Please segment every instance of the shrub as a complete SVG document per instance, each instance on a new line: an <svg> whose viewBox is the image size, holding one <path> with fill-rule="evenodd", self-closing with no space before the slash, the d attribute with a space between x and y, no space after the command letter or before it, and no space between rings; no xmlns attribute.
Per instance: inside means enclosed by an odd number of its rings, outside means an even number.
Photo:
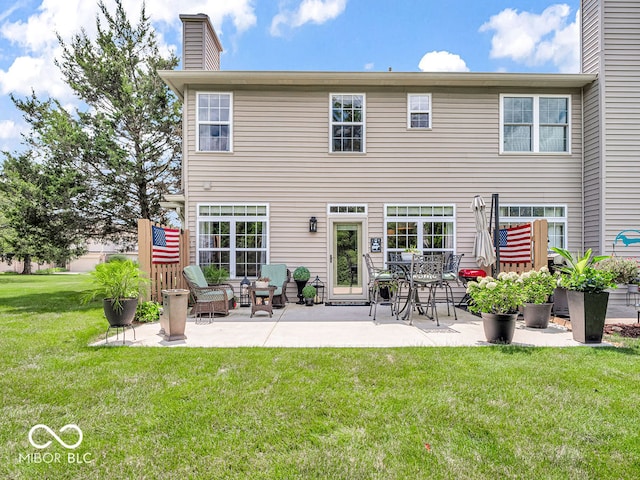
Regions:
<svg viewBox="0 0 640 480"><path fill-rule="evenodd" d="M520 276L514 272L501 272L496 279L489 277L484 277L478 282L472 281L467 284L467 292L470 296L472 300L468 307L471 312L478 313L511 314L517 312L519 306L523 304L524 296Z"/></svg>
<svg viewBox="0 0 640 480"><path fill-rule="evenodd" d="M154 322L159 320L160 314L160 304L156 302L152 301L148 301L144 302L141 302L137 305L135 317L135 320L141 323Z"/></svg>
<svg viewBox="0 0 640 480"><path fill-rule="evenodd" d="M225 269L214 265L210 265L203 268L203 273L206 279L209 284L214 285L222 283L229 279L229 272Z"/></svg>
<svg viewBox="0 0 640 480"><path fill-rule="evenodd" d="M539 271L533 270L528 272L524 272L520 277L524 298L524 303L542 304L547 302L550 295L552 295L557 285L557 278L551 274L546 267L542 267Z"/></svg>
<svg viewBox="0 0 640 480"><path fill-rule="evenodd" d="M303 288L302 293L303 297L306 298L313 298L315 297L317 292L315 287L311 285L308 285Z"/></svg>
<svg viewBox="0 0 640 480"><path fill-rule="evenodd" d="M295 268L293 275L294 280L303 281L308 281L310 277L310 272L307 267L302 266Z"/></svg>
<svg viewBox="0 0 640 480"><path fill-rule="evenodd" d="M637 262L635 259L627 258L621 258L614 256L609 257L596 263L595 267L603 271L612 273L614 277L613 281L616 283L625 284L632 283L638 276L639 271Z"/></svg>

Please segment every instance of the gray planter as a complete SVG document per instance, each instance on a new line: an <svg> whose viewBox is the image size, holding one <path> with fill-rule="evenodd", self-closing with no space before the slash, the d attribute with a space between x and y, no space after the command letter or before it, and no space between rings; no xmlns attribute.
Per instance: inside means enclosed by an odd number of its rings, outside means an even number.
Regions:
<svg viewBox="0 0 640 480"><path fill-rule="evenodd" d="M481 313L485 335L487 342L491 343L506 344L511 344L515 330L516 321L518 314L501 314Z"/></svg>
<svg viewBox="0 0 640 480"><path fill-rule="evenodd" d="M543 329L548 327L552 306L553 308L553 303L545 303L541 304L525 303L523 310L523 315L526 327Z"/></svg>
<svg viewBox="0 0 640 480"><path fill-rule="evenodd" d="M121 309L116 309L114 308L112 299L103 299L103 309L106 317L109 323L110 327L126 327L131 325L135 316L138 300L137 298L133 298L129 299L120 299Z"/></svg>
<svg viewBox="0 0 640 480"><path fill-rule="evenodd" d="M573 339L581 343L601 343L603 334L609 295L609 292L594 293L574 291L568 290L567 295Z"/></svg>

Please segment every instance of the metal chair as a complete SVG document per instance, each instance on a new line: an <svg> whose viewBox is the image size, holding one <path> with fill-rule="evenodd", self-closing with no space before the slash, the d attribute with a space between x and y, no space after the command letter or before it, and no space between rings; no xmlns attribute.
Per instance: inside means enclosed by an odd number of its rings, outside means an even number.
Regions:
<svg viewBox="0 0 640 480"><path fill-rule="evenodd" d="M439 322L436 305L435 290L442 282L443 274L443 263L442 256L438 254L428 254L426 255L414 255L411 262L410 279L411 285L410 300L411 304L408 314L409 320L409 324L412 324L412 314L414 309L418 309L419 313L425 313L430 319L434 319L439 327ZM421 301L418 290L428 288L427 301ZM431 315L426 314L431 307Z"/></svg>
<svg viewBox="0 0 640 480"><path fill-rule="evenodd" d="M455 307L455 300L450 282L455 282L459 286L459 279L458 272L461 259L464 254L460 254L456 255L451 253L444 258L443 267L442 281L438 287L443 288L445 293L445 299L447 306L447 315L450 315L449 304L452 306L455 320L457 320L457 313Z"/></svg>
<svg viewBox="0 0 640 480"><path fill-rule="evenodd" d="M397 277L389 271L384 269L376 268L369 254L363 254L368 272L368 293L370 308L369 317L373 308L373 320L376 321L377 306L381 297L391 305L391 313L393 316L393 305L392 298L397 288ZM383 290L387 292L387 299L382 294Z"/></svg>

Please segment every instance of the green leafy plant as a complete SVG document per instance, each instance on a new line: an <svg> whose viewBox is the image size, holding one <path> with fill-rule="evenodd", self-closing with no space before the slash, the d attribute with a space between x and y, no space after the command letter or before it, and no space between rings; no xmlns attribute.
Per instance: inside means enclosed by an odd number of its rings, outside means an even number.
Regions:
<svg viewBox="0 0 640 480"><path fill-rule="evenodd" d="M302 266L295 268L293 275L294 280L301 281L308 281L310 277L310 272L307 267Z"/></svg>
<svg viewBox="0 0 640 480"><path fill-rule="evenodd" d="M610 256L610 257L600 261L595 264L595 267L604 271L611 272L615 275L614 282L620 284L627 284L634 283L639 273L638 263L635 259L629 258L622 258L614 256Z"/></svg>
<svg viewBox="0 0 640 480"><path fill-rule="evenodd" d="M473 280L467 284L467 292L470 296L472 300L468 307L471 312L478 313L511 314L518 312L518 307L524 303L524 297L522 285L522 281L517 273L513 272L501 272L497 278L489 277L484 277L478 282Z"/></svg>
<svg viewBox="0 0 640 480"><path fill-rule="evenodd" d="M224 282L229 279L229 273L226 269L218 267L214 265L209 265L203 268L203 273L207 282L211 285L216 285Z"/></svg>
<svg viewBox="0 0 640 480"><path fill-rule="evenodd" d="M135 317L135 320L141 323L148 323L158 321L160 316L160 304L154 301L147 301L145 302L141 302L137 305Z"/></svg>
<svg viewBox="0 0 640 480"><path fill-rule="evenodd" d="M570 290L595 293L599 293L609 288L616 288L615 277L615 273L599 269L595 267L597 263L610 257L607 256L592 256L592 250L588 249L580 258L575 257L567 250L552 246L552 250L562 256L568 265L560 268L561 276L560 275L559 285Z"/></svg>
<svg viewBox="0 0 640 480"><path fill-rule="evenodd" d="M303 297L306 299L315 298L317 291L315 287L311 285L308 285L303 288L302 293Z"/></svg>
<svg viewBox="0 0 640 480"><path fill-rule="evenodd" d="M542 269L525 272L520 275L520 281L523 292L524 303L542 304L547 302L550 295L552 295L557 285L558 280L556 276L552 275L546 267L540 268Z"/></svg>
<svg viewBox="0 0 640 480"><path fill-rule="evenodd" d="M127 298L138 298L141 294L146 292L149 284L149 279L144 276L144 272L140 269L137 263L131 260L116 260L97 265L94 271L90 272L94 282L95 288L87 293L84 298L84 302L88 302L100 296L106 299L111 299L115 310L122 310L123 307L121 301Z"/></svg>

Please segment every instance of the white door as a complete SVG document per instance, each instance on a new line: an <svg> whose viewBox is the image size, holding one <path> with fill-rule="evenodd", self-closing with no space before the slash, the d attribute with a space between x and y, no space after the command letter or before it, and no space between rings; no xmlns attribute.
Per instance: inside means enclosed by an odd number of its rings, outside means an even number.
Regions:
<svg viewBox="0 0 640 480"><path fill-rule="evenodd" d="M333 302L346 301L361 301L366 300L366 287L363 283L365 279L363 268L363 238L364 220L330 220L330 233L331 237L329 243L331 250L329 257L329 277L328 300Z"/></svg>

